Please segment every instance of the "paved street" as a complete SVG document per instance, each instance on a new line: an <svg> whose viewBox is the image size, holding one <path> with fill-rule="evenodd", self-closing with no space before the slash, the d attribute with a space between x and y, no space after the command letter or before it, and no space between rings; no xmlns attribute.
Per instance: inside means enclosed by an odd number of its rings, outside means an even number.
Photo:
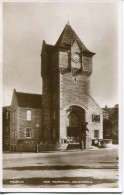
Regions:
<svg viewBox="0 0 124 195"><path fill-rule="evenodd" d="M118 151L117 146L111 149L88 150L80 151L53 152L43 153L8 153L3 154L3 169L4 187L15 188L21 188L19 187L28 188L32 187L39 188L67 188L65 187L72 188L114 188L118 187Z"/></svg>

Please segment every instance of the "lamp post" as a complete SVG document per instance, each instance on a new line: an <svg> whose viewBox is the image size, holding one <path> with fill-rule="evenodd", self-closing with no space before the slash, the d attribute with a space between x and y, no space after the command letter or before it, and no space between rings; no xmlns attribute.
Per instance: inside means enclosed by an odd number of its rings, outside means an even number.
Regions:
<svg viewBox="0 0 124 195"><path fill-rule="evenodd" d="M87 129L88 122L84 122L83 131L84 129L84 149L86 149L86 136L89 131L88 127Z"/></svg>
<svg viewBox="0 0 124 195"><path fill-rule="evenodd" d="M36 129L37 127L36 132L36 153L38 153L38 131L39 125L40 124L36 123Z"/></svg>

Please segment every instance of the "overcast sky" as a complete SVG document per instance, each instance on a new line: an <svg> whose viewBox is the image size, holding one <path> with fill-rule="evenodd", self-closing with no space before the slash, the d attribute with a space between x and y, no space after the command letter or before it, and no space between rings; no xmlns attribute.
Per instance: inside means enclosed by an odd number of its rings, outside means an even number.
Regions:
<svg viewBox="0 0 124 195"><path fill-rule="evenodd" d="M118 103L118 63L119 59L118 52L119 35L118 37L119 29L119 7L117 3L51 3L34 3L36 2L28 3L3 3L3 105L6 106L11 104L12 94L14 87L17 91L33 93L42 93L41 65L40 52L41 54L42 41L45 40L49 44L55 44L61 33L68 21L77 34L88 49L96 54L93 58L93 72L91 78L91 91L94 98L101 107L107 105L111 107Z"/></svg>

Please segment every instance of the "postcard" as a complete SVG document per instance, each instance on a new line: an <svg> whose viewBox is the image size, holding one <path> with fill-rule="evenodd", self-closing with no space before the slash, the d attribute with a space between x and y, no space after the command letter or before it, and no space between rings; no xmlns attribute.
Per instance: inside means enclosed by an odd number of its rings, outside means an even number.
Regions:
<svg viewBox="0 0 124 195"><path fill-rule="evenodd" d="M2 42L1 71L2 79L1 124L1 141L2 145L1 154L1 168L2 172L1 181L1 192L122 192L122 1L74 1L5 1L1 2L2 34L1 38Z"/></svg>

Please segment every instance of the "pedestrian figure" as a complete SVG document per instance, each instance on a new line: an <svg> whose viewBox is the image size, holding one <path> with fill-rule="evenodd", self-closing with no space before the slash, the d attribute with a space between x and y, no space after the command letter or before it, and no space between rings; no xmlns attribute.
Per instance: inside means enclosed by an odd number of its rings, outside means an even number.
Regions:
<svg viewBox="0 0 124 195"><path fill-rule="evenodd" d="M38 153L38 144L36 144L36 153Z"/></svg>
<svg viewBox="0 0 124 195"><path fill-rule="evenodd" d="M83 152L84 147L84 143L82 139L81 144L81 149Z"/></svg>
<svg viewBox="0 0 124 195"><path fill-rule="evenodd" d="M84 137L83 133L81 133L80 138L80 149L83 150L84 148L84 140L83 142Z"/></svg>
<svg viewBox="0 0 124 195"><path fill-rule="evenodd" d="M98 141L98 146L99 150L101 146L101 142L99 141Z"/></svg>

